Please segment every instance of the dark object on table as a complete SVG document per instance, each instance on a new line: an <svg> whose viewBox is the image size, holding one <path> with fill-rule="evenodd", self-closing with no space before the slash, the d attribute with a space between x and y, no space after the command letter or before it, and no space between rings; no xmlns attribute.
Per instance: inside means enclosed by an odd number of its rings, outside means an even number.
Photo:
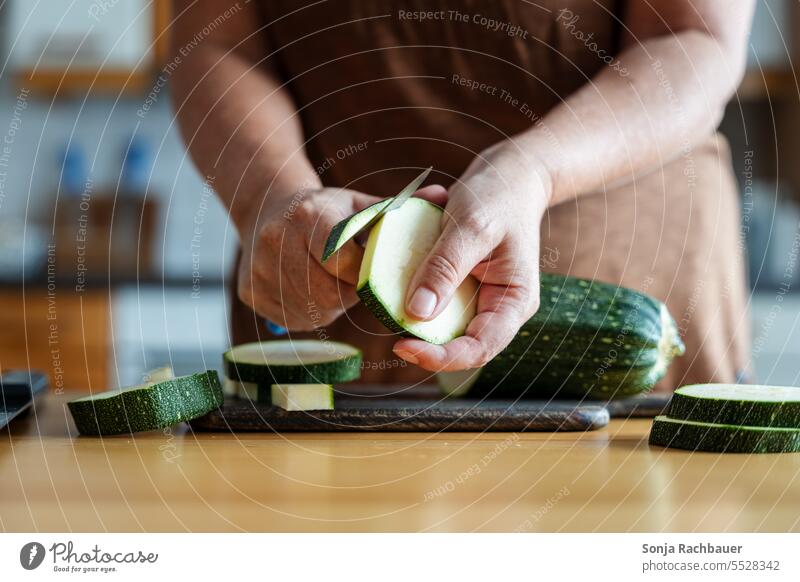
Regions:
<svg viewBox="0 0 800 582"><path fill-rule="evenodd" d="M40 371L12 370L0 376L0 428L5 427L15 418L26 414L36 397L46 391L48 386L48 380L46 375Z"/></svg>
<svg viewBox="0 0 800 582"><path fill-rule="evenodd" d="M197 430L228 431L402 432L567 431L581 431L601 428L609 422L609 412L601 405L564 402L456 399L444 399L435 387L423 386L408 387L347 384L338 387L334 410L293 412L248 400L228 398L221 408L191 422L192 427Z"/></svg>
<svg viewBox="0 0 800 582"><path fill-rule="evenodd" d="M672 393L648 393L620 400L603 403L612 418L653 418L664 413L669 405L672 397Z"/></svg>

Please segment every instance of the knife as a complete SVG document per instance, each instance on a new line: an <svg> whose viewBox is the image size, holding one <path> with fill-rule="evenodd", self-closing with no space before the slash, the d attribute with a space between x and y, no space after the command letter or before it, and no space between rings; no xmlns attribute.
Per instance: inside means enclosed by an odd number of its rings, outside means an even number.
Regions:
<svg viewBox="0 0 800 582"><path fill-rule="evenodd" d="M0 429L12 421L15 417L23 415L32 405L35 398L46 391L48 387L48 378L42 371L12 370L1 374L0 379Z"/></svg>
<svg viewBox="0 0 800 582"><path fill-rule="evenodd" d="M379 211L376 215L350 236L348 240L356 237L363 233L368 231L387 213L398 209L416 192L428 176L432 170L431 165L407 185L396 195L392 199L392 201ZM288 333L288 330L268 320L265 321L267 328L272 334L280 336Z"/></svg>
<svg viewBox="0 0 800 582"><path fill-rule="evenodd" d="M351 239L363 233L368 231L387 213L398 209L416 192L432 170L432 166L425 170L401 190L397 195L393 197L392 201L382 209L369 221L359 229L350 237Z"/></svg>

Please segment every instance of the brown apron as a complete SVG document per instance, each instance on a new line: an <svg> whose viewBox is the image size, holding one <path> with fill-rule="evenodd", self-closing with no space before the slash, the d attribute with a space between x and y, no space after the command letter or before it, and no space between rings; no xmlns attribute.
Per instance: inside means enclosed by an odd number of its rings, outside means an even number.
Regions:
<svg viewBox="0 0 800 582"><path fill-rule="evenodd" d="M393 195L425 166L435 165L428 183L451 184L482 149L526 129L607 65L586 43L586 34L608 55L619 52L621 2L588 0L521 2L434 1L405 2L345 0L299 8L299 2L269 0L261 3L273 66L279 71L297 103L308 141L305 150L326 186L345 187L376 195ZM746 373L749 350L749 333L743 265L738 227L739 206L726 143L716 136L674 161L624 187L593 194L552 208L542 222L542 270L593 278L646 291L665 301L678 322L688 354L675 363L659 389L670 390L685 382L734 381ZM384 382L426 379L429 373L399 361L390 350L395 339L358 305L323 332L327 337L347 341L365 350L364 381ZM255 313L234 298L232 314L233 339L238 343L271 337ZM290 337L320 337L318 332Z"/></svg>

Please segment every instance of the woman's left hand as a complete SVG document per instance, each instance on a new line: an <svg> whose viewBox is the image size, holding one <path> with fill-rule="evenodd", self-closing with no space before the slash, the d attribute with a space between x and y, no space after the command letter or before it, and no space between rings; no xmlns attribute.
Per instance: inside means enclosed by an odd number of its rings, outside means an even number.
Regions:
<svg viewBox="0 0 800 582"><path fill-rule="evenodd" d="M477 303L477 314L467 328L466 334L444 345L435 345L416 339L402 339L395 343L394 350L398 356L429 371L460 370L482 366L508 345L519 329L539 308L539 264L540 223L551 191L551 180L543 165L531 156L519 151L514 142L506 141L489 148L475 159L460 180L451 187L448 193L430 200L441 205L446 201L442 234L408 286L405 311L421 320L432 320L445 308L457 288L469 274L481 282Z"/></svg>

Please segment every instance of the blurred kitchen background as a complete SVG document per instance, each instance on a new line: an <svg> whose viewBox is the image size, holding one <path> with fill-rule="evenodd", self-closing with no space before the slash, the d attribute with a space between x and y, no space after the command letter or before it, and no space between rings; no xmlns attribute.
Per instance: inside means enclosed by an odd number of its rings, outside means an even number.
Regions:
<svg viewBox="0 0 800 582"><path fill-rule="evenodd" d="M168 0L6 0L0 4L0 264L0 368L31 367L48 371L54 388L99 389L139 382L145 370L171 362L177 374L220 366L220 353L229 345L226 284L237 249L237 236L211 189L193 167L179 138L168 94L170 70L166 48L170 16ZM761 382L800 385L800 265L796 265L800 235L800 85L791 68L800 55L800 3L796 0L760 0L753 32L748 73L722 124L732 144L734 162L741 186L752 300L755 368Z"/></svg>

